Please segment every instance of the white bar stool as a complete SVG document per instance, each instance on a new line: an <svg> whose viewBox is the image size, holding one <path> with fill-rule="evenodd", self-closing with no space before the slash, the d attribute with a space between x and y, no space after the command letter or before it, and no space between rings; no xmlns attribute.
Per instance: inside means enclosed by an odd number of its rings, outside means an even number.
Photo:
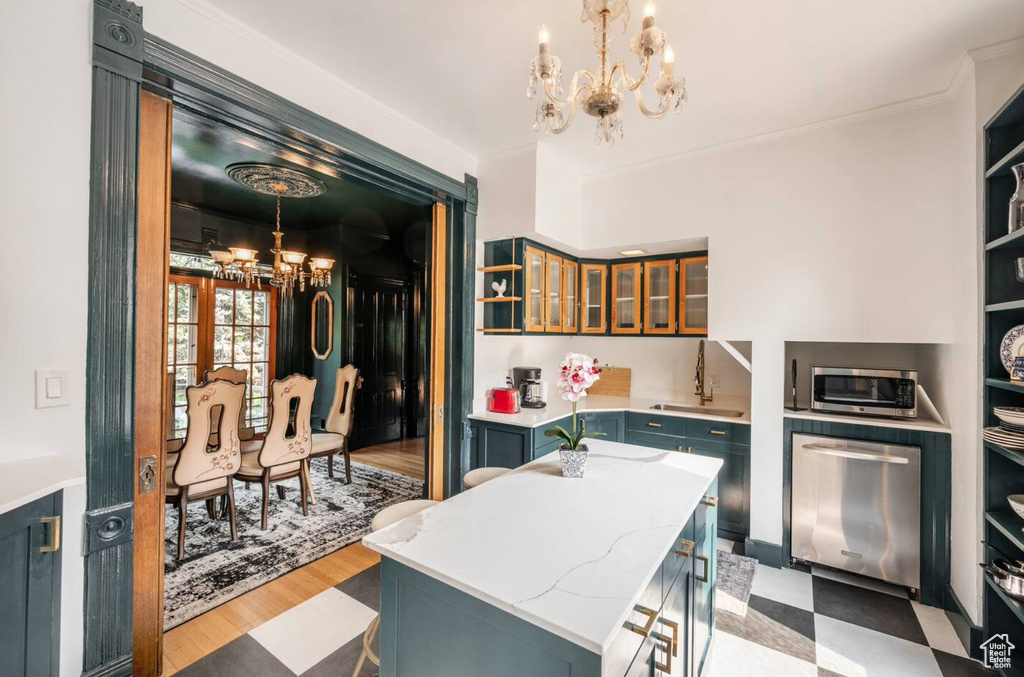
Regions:
<svg viewBox="0 0 1024 677"><path fill-rule="evenodd" d="M402 502L388 507L377 513L370 523L371 532L376 532L439 503L439 501L420 499ZM379 656L372 650L371 645L378 632L380 615L378 614L370 623L364 632L363 647L351 677L357 677L362 669L365 659L368 658L378 668L380 664Z"/></svg>
<svg viewBox="0 0 1024 677"><path fill-rule="evenodd" d="M463 482L465 489L470 489L508 473L511 469L498 467L482 467L470 471L465 474L463 478Z"/></svg>

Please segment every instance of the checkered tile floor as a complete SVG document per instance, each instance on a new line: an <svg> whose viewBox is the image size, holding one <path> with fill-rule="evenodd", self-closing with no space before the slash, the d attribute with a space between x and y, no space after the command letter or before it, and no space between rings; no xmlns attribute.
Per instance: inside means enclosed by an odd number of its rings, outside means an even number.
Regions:
<svg viewBox="0 0 1024 677"><path fill-rule="evenodd" d="M375 566L314 597L261 625L176 674L182 677L294 677L298 675L305 677L351 677L361 649L364 630L379 610L380 581L379 566ZM372 677L378 674L377 667L366 660L359 677Z"/></svg>
<svg viewBox="0 0 1024 677"><path fill-rule="evenodd" d="M943 611L913 602L902 589L868 579L821 569L775 569L758 565L747 613L744 618L719 610L717 617L717 632L708 677L995 677L996 673L969 659ZM719 541L719 549L736 551L741 547L727 541Z"/></svg>
<svg viewBox="0 0 1024 677"><path fill-rule="evenodd" d="M718 610L716 639L706 677L995 677L996 673L969 659L943 612L909 600L900 588L827 570L782 570L758 566L746 616L742 617ZM310 677L351 675L360 651L363 631L379 609L379 567L374 567L276 617L178 673L183 677L227 676ZM359 677L374 677L378 669L367 661ZM718 549L740 551L742 546L721 540Z"/></svg>

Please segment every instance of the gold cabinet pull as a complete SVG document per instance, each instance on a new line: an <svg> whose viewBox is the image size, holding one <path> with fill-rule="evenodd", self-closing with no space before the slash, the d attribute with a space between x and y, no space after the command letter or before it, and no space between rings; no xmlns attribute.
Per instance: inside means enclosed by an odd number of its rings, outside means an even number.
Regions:
<svg viewBox="0 0 1024 677"><path fill-rule="evenodd" d="M650 609L636 603L633 610L647 617L644 627L627 620L624 626L629 630L646 638L651 634L651 631L657 619L657 611Z"/></svg>
<svg viewBox="0 0 1024 677"><path fill-rule="evenodd" d="M706 496L702 499L702 503L710 507L717 507L718 503L718 496Z"/></svg>
<svg viewBox="0 0 1024 677"><path fill-rule="evenodd" d="M692 454L693 452L692 446L688 446L687 449L687 453Z"/></svg>
<svg viewBox="0 0 1024 677"><path fill-rule="evenodd" d="M39 548L39 551L45 553L52 553L60 550L61 542L61 516L54 516L52 517L42 518L41 522L49 526L49 540L47 544Z"/></svg>
<svg viewBox="0 0 1024 677"><path fill-rule="evenodd" d="M709 433L713 435L721 436L725 436L727 434L725 431L715 430L710 430Z"/></svg>
<svg viewBox="0 0 1024 677"><path fill-rule="evenodd" d="M671 657L678 657L679 623L662 617L661 620L663 624L672 629L672 646ZM671 672L670 668L668 671Z"/></svg>
<svg viewBox="0 0 1024 677"><path fill-rule="evenodd" d="M684 453L684 449L682 445L678 445L676 449L677 452Z"/></svg>
<svg viewBox="0 0 1024 677"><path fill-rule="evenodd" d="M663 673L671 674L672 670L673 649L674 645L673 639L659 632L654 632L651 636L655 639L659 646L665 653L665 664L655 660L655 668Z"/></svg>
<svg viewBox="0 0 1024 677"><path fill-rule="evenodd" d="M693 548L695 544L693 541L684 540L680 540L680 548L675 551L676 554L681 557L687 557L691 556Z"/></svg>
<svg viewBox="0 0 1024 677"><path fill-rule="evenodd" d="M658 428L662 427L662 425L663 424L652 421L647 422L647 427Z"/></svg>
<svg viewBox="0 0 1024 677"><path fill-rule="evenodd" d="M709 579L709 558L702 556L696 556L695 559L703 563L704 567L704 572L702 576L700 575L696 576L697 580L703 583L707 583Z"/></svg>

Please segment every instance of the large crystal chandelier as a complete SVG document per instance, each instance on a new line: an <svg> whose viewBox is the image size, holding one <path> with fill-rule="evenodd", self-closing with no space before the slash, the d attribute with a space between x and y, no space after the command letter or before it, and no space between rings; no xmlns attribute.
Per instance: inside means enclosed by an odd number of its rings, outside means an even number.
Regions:
<svg viewBox="0 0 1024 677"><path fill-rule="evenodd" d="M539 79L544 95L538 106L533 126L535 131L561 133L573 123L577 105L587 114L597 118L596 143L612 144L623 136L620 108L623 100L620 86L635 94L638 107L647 117L662 118L672 107L678 112L687 99L684 78L673 76L674 56L671 46L667 45L665 32L655 26L653 2L649 2L645 8L642 30L631 42L631 50L638 57L641 71L635 80L626 71L625 63L620 60L609 67L610 36L609 25L621 16L624 33L629 21L628 0L583 0L582 22L594 23L594 40L600 63L598 72L582 69L573 74L567 98L563 98L561 60L550 52L549 36L546 27L541 28L539 54L531 62L531 70L527 97L535 98ZM652 87L660 99L654 110L646 105L640 88L648 81L652 59L660 55L662 71Z"/></svg>
<svg viewBox="0 0 1024 677"><path fill-rule="evenodd" d="M259 266L257 250L231 247L226 250L212 250L210 254L217 265L214 277L245 282L247 288L254 282L261 289L261 278L267 277L271 285L280 289L285 296L290 296L296 286L304 292L307 278L313 288L330 286L334 259L311 257L308 262L309 272L303 271L302 266L308 256L301 252L282 249L283 234L280 228L281 218L281 197L308 198L323 194L327 187L318 179L293 169L273 165L250 163L242 163L229 166L226 171L232 179L258 192L276 196L276 205L274 239L275 243L271 251L274 255L273 269L265 271Z"/></svg>

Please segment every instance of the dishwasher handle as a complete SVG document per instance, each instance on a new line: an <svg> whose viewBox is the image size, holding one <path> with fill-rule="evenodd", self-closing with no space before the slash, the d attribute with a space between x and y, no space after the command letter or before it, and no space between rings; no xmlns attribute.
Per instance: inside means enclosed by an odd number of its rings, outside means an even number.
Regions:
<svg viewBox="0 0 1024 677"><path fill-rule="evenodd" d="M806 444L800 448L827 455L845 458L870 461L893 464L904 465L909 464L909 459L902 456L893 456L859 451L816 444Z"/></svg>

